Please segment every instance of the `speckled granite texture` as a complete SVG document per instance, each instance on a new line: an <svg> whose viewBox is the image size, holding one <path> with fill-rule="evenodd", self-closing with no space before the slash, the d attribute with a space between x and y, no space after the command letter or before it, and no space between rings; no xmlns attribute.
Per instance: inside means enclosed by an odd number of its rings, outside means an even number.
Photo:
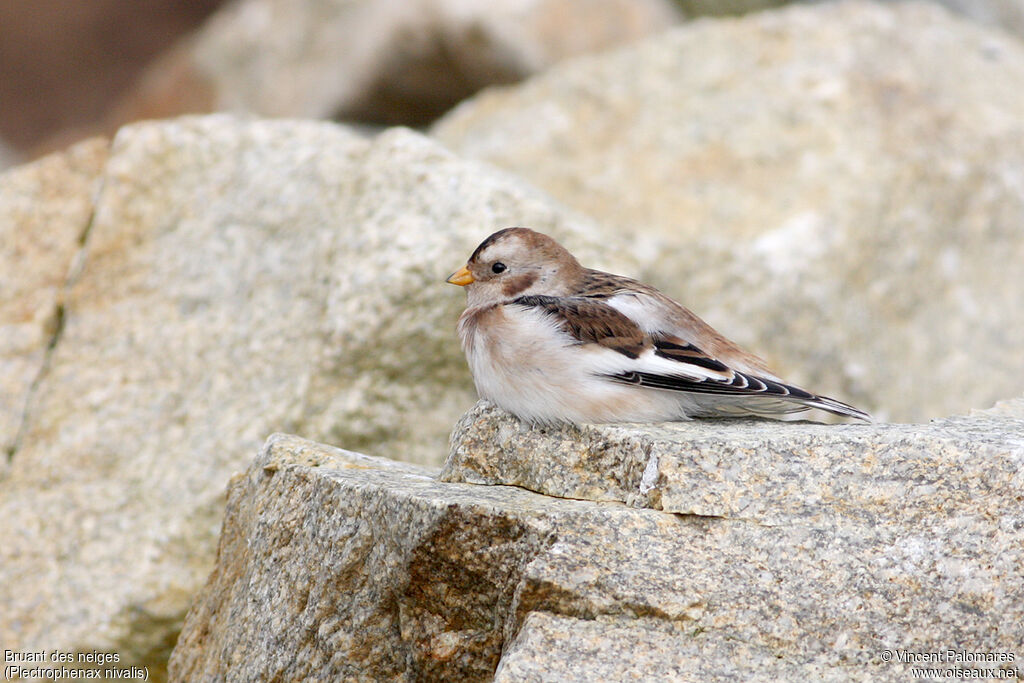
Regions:
<svg viewBox="0 0 1024 683"><path fill-rule="evenodd" d="M217 568L189 615L169 668L174 680L589 680L907 680L911 665L885 659L885 653L955 651L1010 653L1020 667L1024 618L1024 520L1020 498L1024 400L990 412L926 426L869 426L854 430L796 423L706 421L674 426L614 426L535 430L486 405L477 406L459 425L446 475L469 474L476 454L493 460L488 476L519 470L517 486L488 486L439 481L431 470L342 451L289 436L274 436L231 492ZM523 490L528 479L576 496L601 500L570 500ZM701 514L687 512L690 489L701 490ZM992 663L950 664L958 668L1006 666Z"/></svg>

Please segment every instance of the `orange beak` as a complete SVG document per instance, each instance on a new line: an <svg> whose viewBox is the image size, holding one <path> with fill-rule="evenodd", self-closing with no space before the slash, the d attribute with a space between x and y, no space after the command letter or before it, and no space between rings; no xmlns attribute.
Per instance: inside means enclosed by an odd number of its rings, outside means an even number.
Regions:
<svg viewBox="0 0 1024 683"><path fill-rule="evenodd" d="M447 278L446 282L452 284L460 286L465 286L476 281L466 266L463 266L461 269L453 273Z"/></svg>

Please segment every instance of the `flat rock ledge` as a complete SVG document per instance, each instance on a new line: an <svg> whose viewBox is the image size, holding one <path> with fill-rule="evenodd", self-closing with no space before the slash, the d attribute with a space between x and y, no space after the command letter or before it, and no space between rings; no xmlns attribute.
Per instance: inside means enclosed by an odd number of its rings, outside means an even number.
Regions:
<svg viewBox="0 0 1024 683"><path fill-rule="evenodd" d="M452 456L442 472L353 453L282 434L271 437L246 473L233 481L214 572L189 614L169 666L171 680L575 681L668 680L907 680L915 667L987 670L1003 677L1021 676L1024 669L1024 498L1024 400L976 415L920 425L822 426L799 423L728 422L535 429L483 403L466 415L453 433ZM457 478L493 484L507 477L511 486L442 481Z"/></svg>
<svg viewBox="0 0 1024 683"><path fill-rule="evenodd" d="M988 520L1020 508L1024 489L1024 397L968 417L953 417L924 424L831 425L751 419L705 420L669 423L533 427L483 400L461 418L451 434L450 453L440 475L441 481L509 485L564 498L613 501L675 513L749 520L764 524L829 523L844 518L862 523L887 524L957 523L961 527L974 518L981 527L963 532L982 531Z"/></svg>

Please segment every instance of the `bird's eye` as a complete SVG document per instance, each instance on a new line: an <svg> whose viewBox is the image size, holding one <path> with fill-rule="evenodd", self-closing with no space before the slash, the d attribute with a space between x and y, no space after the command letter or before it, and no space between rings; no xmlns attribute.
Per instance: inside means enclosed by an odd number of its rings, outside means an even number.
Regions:
<svg viewBox="0 0 1024 683"><path fill-rule="evenodd" d="M507 266L501 262L496 262L491 266L492 273L499 274L507 270Z"/></svg>

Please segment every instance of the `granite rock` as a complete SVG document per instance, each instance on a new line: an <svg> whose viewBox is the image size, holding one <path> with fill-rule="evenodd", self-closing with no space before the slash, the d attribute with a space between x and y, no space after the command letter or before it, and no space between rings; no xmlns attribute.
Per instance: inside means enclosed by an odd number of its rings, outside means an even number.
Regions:
<svg viewBox="0 0 1024 683"><path fill-rule="evenodd" d="M35 384L48 360L50 348L61 326L64 285L70 274L74 260L90 224L98 176L107 156L107 142L98 139L82 143L64 152L11 171L0 178L0 453L1 467L6 467L8 456L16 450L24 414Z"/></svg>
<svg viewBox="0 0 1024 683"><path fill-rule="evenodd" d="M415 125L429 122L464 98L487 85L516 81L565 57L628 42L661 30L680 18L669 0L595 0L582 5L572 0L501 0L484 4L469 0L303 0L247 0L224 7L195 35L169 53L148 71L140 86L125 98L116 117L125 123L141 113L165 116L195 110L242 110L268 116L331 117L377 123Z"/></svg>
<svg viewBox="0 0 1024 683"><path fill-rule="evenodd" d="M554 232L594 258L607 244L589 236L590 224L522 182L478 163L462 161L422 135L396 128L371 140L333 123L246 120L222 115L141 124L122 129L109 149L98 141L0 177L0 210L14 239L1 247L4 446L0 511L6 531L0 550L0 643L14 650L117 651L123 664L144 664L160 672L188 606L213 564L226 483L270 433L284 429L369 450L402 453L405 460L440 461L451 425L473 400L473 389L453 329L465 295L443 281L491 230L522 220Z"/></svg>
<svg viewBox="0 0 1024 683"><path fill-rule="evenodd" d="M245 475L232 483L217 567L189 615L169 666L172 680L550 680L832 680L897 681L912 675L908 663L886 660L885 652L971 651L1014 654L1011 664L943 663L941 668L1020 668L1024 590L1018 572L1024 557L1024 529L1019 502L1006 506L1021 489L977 492L973 507L928 513L913 525L897 500L890 516L850 502L850 510L827 519L796 515L767 524L748 518L679 514L600 501L559 499L511 487L439 482L425 469L372 460L288 436L273 436ZM975 427L984 433L992 420L1019 431L1020 419L985 417L965 423L960 445L968 449ZM696 449L714 458L720 424L696 422L707 438ZM891 486L913 489L917 482L901 478L895 468ZM556 456L557 435L535 457ZM740 438L752 425L738 424L725 440ZM801 431L807 425L775 423L776 430ZM851 440L850 452L864 447Z"/></svg>
<svg viewBox="0 0 1024 683"><path fill-rule="evenodd" d="M494 677L495 683L538 683L554 680L583 683L598 681L722 681L739 680L769 683L809 679L819 681L877 680L877 668L860 673L854 666L838 664L824 656L797 661L778 657L771 649L703 631L667 628L652 618L608 617L597 619L575 618L535 610L527 615L514 639L505 650ZM577 666L565 667L564 662L581 663Z"/></svg>
<svg viewBox="0 0 1024 683"><path fill-rule="evenodd" d="M1024 279L1018 274L1024 258L1024 193L1020 171L1024 161L1024 44L926 3L844 2L791 6L732 19L693 21L630 47L563 62L515 87L489 90L463 103L434 126L433 135L457 152L504 166L602 222L610 233L631 236L646 267L628 274L653 282L796 383L869 409L882 421L923 421L983 406L1024 391L1024 359L1016 341L1024 337Z"/></svg>
<svg viewBox="0 0 1024 683"><path fill-rule="evenodd" d="M852 514L867 522L915 526L940 524L943 518L954 515L960 528L973 516L978 523L1019 506L1020 491L1024 491L1024 414L1011 407L1018 402L970 417L952 417L921 425L904 424L838 425L730 419L636 425L628 424L565 426L537 429L483 400L459 420L452 434L450 455L439 477L444 481L512 485L558 497L616 501L675 513L752 520L761 524L805 523L827 524Z"/></svg>

